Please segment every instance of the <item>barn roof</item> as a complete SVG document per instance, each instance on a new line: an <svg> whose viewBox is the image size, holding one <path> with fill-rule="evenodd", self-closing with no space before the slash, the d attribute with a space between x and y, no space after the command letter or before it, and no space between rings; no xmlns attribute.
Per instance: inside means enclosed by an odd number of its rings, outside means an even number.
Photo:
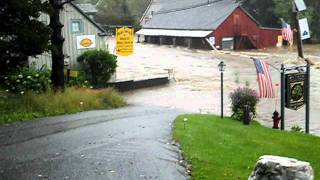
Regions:
<svg viewBox="0 0 320 180"><path fill-rule="evenodd" d="M235 0L220 0L212 1L208 4L208 0L172 0L169 3L169 0L162 0L162 5L159 11L155 12L151 20L144 25L143 28L156 29L168 29L191 30L214 30L219 27L236 8L240 6L240 4L233 1ZM167 1L167 5L165 2Z"/></svg>

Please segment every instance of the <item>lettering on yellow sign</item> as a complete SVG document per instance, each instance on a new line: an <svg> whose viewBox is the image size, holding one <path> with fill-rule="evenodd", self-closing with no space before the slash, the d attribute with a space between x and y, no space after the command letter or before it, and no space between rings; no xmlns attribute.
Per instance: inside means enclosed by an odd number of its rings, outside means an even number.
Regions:
<svg viewBox="0 0 320 180"><path fill-rule="evenodd" d="M117 55L125 56L129 56L129 55L133 54L134 48L134 30L133 28L121 27L123 28L118 28L116 31L116 51Z"/></svg>

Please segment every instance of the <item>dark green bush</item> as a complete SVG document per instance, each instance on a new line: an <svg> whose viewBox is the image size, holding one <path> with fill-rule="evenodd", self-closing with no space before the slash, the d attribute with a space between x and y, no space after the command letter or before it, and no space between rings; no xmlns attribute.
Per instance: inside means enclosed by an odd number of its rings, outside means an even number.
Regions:
<svg viewBox="0 0 320 180"><path fill-rule="evenodd" d="M38 93L41 92L48 90L50 87L51 81L50 79L51 71L44 66L39 70L38 70L32 67L27 67L19 68L15 70L10 72L3 77L4 82L1 82L1 86L6 90L4 91L11 92L21 94L23 94L28 91L34 91Z"/></svg>
<svg viewBox="0 0 320 180"><path fill-rule="evenodd" d="M250 108L254 116L256 116L256 106L259 101L259 99L258 95L256 91L246 87L244 88L238 88L233 92L230 95L230 96L232 103L232 109L233 115L232 113L232 118L240 121L243 120L244 116L244 111L245 105L248 105Z"/></svg>
<svg viewBox="0 0 320 180"><path fill-rule="evenodd" d="M117 56L111 54L107 51L99 50L91 50L85 52L77 58L77 60L81 65L83 69L85 72L86 79L88 80L90 84L95 85L101 85L106 84L111 77L113 73L115 73L117 65Z"/></svg>

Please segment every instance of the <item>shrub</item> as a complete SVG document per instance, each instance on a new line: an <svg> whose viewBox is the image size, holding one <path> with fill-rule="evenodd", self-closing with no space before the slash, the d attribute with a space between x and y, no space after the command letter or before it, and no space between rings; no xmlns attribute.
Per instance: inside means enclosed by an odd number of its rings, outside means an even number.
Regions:
<svg viewBox="0 0 320 180"><path fill-rule="evenodd" d="M232 103L232 113L233 111L232 118L242 121L244 117L244 111L245 105L248 105L250 108L254 116L256 116L256 106L259 101L258 95L256 91L246 87L244 88L239 88L230 94L230 96Z"/></svg>
<svg viewBox="0 0 320 180"><path fill-rule="evenodd" d="M99 50L91 50L85 52L77 58L77 60L81 65L83 69L85 72L86 80L87 78L91 85L102 85L108 82L112 75L115 71L117 66L117 56L111 54L107 51Z"/></svg>
<svg viewBox="0 0 320 180"><path fill-rule="evenodd" d="M1 84L2 87L8 92L23 94L28 91L34 91L38 93L44 91L48 90L50 87L51 80L50 79L51 71L44 66L39 70L38 70L32 67L27 67L19 68L4 75L3 80L4 80Z"/></svg>

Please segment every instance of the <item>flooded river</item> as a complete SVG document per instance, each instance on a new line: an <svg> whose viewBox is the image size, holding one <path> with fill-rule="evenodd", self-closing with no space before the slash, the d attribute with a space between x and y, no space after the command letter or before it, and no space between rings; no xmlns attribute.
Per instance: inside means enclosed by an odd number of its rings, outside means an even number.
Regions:
<svg viewBox="0 0 320 180"><path fill-rule="evenodd" d="M237 52L194 50L181 47L161 46L149 44L136 44L134 55L127 57L118 57L117 79L142 79L167 75L169 71L173 70L173 77L169 85L138 90L130 92L124 94L128 102L134 104L155 105L188 110L197 113L209 113L220 114L220 74L218 65L222 59L227 65L224 75L224 107L226 114L231 116L229 94L238 87L248 86L253 89L258 90L255 67L250 57L258 57L279 68L282 62L290 63L297 58L297 54L295 49L289 49L285 47L280 49L274 48L268 49ZM316 65L312 67L311 84L311 120L310 129L314 132L320 133L320 106L320 74L320 70L316 70ZM275 109L280 110L280 101L278 97L277 99L268 100L262 99L259 104L258 109L258 119L264 126L272 127L272 114ZM286 129L290 129L293 126L298 126L304 129L304 108L297 111L286 110ZM305 46L306 56L316 63L320 62L320 45ZM280 74L276 69L272 69L273 81L274 84L280 84ZM109 39L109 48L113 50L114 44L114 39Z"/></svg>

